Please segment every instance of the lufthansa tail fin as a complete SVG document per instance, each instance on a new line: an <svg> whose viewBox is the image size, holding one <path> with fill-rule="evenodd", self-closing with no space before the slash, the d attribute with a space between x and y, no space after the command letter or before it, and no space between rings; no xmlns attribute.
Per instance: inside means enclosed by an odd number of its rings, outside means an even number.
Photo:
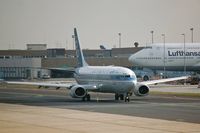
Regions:
<svg viewBox="0 0 200 133"><path fill-rule="evenodd" d="M85 60L83 54L82 49L81 49L79 41L77 31L75 27L74 29L74 34L75 40L76 54L78 63L77 64L78 66L76 67L79 67L88 66L88 65Z"/></svg>

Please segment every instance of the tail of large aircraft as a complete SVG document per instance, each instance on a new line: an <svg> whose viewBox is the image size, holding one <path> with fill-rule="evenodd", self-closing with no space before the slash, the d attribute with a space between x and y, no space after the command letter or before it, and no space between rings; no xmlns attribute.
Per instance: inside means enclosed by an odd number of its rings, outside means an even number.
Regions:
<svg viewBox="0 0 200 133"><path fill-rule="evenodd" d="M76 54L78 62L77 64L78 66L76 67L79 67L88 66L88 65L85 60L83 54L82 49L81 49L79 41L77 31L75 27L74 29L75 43L76 50Z"/></svg>

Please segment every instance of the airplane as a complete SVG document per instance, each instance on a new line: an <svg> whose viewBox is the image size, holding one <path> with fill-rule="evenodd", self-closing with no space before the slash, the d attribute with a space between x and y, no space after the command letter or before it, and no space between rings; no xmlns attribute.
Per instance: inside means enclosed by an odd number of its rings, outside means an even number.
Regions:
<svg viewBox="0 0 200 133"><path fill-rule="evenodd" d="M66 88L70 90L70 95L74 98L82 98L83 101L88 100L86 101L90 101L90 96L89 92L91 92L114 93L115 95L115 100L125 100L123 101L128 102L130 101L130 97L133 93L137 96L145 96L149 94L149 89L148 85L158 83L180 80L188 78L187 76L166 79L156 80L144 82L137 82L137 79L135 73L131 70L127 68L118 66L89 66L85 60L83 54L82 49L81 49L76 28L74 28L75 43L76 49L76 54L78 61L77 67L75 71L74 77L76 81L76 83L71 83L62 84L58 83L30 82L21 82L7 81L8 84L17 84L30 85L34 85L42 87L54 87L58 89L61 87Z"/></svg>
<svg viewBox="0 0 200 133"><path fill-rule="evenodd" d="M129 61L133 63L135 66L139 66L153 70L163 70L165 65L165 69L168 71L184 71L184 63L187 71L191 71L200 72L200 43L185 43L185 55L184 52L184 44L182 43L165 43L165 47L163 43L154 43L154 44L139 51L129 57Z"/></svg>

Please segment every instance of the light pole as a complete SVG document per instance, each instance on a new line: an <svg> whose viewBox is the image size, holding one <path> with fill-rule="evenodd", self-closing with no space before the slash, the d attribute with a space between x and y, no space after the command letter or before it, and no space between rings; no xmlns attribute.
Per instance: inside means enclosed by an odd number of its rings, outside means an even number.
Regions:
<svg viewBox="0 0 200 133"><path fill-rule="evenodd" d="M186 56L185 43L185 34L184 33L180 35L184 36L183 37L184 49L184 73L186 77ZM186 81L185 79L185 83L186 85Z"/></svg>
<svg viewBox="0 0 200 133"><path fill-rule="evenodd" d="M152 45L154 42L153 35L154 31L153 30L149 32L152 34Z"/></svg>
<svg viewBox="0 0 200 133"><path fill-rule="evenodd" d="M121 48L121 33L118 33L119 37L119 48Z"/></svg>
<svg viewBox="0 0 200 133"><path fill-rule="evenodd" d="M193 32L194 28L190 28L191 32L191 41L193 44Z"/></svg>
<svg viewBox="0 0 200 133"><path fill-rule="evenodd" d="M164 79L166 76L166 70L165 57L165 34L162 34L163 38L163 42L164 48L163 57L164 69L163 67L164 71Z"/></svg>
<svg viewBox="0 0 200 133"><path fill-rule="evenodd" d="M76 36L72 35L73 43L73 47L72 47L74 51L75 40L75 37Z"/></svg>

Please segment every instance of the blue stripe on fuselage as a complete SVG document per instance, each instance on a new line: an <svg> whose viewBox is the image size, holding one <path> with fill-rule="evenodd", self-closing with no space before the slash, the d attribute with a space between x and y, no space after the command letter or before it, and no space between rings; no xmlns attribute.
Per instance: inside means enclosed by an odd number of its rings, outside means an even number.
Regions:
<svg viewBox="0 0 200 133"><path fill-rule="evenodd" d="M118 81L126 81L137 80L133 77L126 77L123 75L104 75L100 74L102 75L88 74L80 74L82 75L75 74L75 78L80 79L84 79L99 80L110 80L115 81L113 80Z"/></svg>

